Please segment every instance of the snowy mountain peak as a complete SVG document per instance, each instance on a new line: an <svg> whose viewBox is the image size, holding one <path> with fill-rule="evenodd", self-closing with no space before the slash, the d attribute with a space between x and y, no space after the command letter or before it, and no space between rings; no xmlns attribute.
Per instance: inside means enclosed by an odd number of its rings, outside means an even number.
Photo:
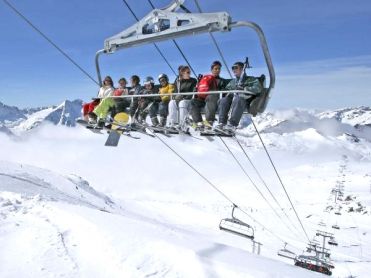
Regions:
<svg viewBox="0 0 371 278"><path fill-rule="evenodd" d="M355 126L371 125L371 107L361 106L362 107L351 108L347 108L339 109L331 111L328 111L318 114L318 117L321 119L327 118L331 118L335 119L340 122L349 124Z"/></svg>
<svg viewBox="0 0 371 278"><path fill-rule="evenodd" d="M0 103L0 123L13 122L22 119L26 119L25 113L17 107L11 106L6 105L1 102Z"/></svg>
<svg viewBox="0 0 371 278"><path fill-rule="evenodd" d="M14 125L14 131L20 132L30 130L35 128L39 126L44 123L51 123L56 125L75 126L75 122L78 117L80 117L82 104L82 101L77 99L72 101L67 100L58 106L42 109L29 115L28 114L26 119Z"/></svg>

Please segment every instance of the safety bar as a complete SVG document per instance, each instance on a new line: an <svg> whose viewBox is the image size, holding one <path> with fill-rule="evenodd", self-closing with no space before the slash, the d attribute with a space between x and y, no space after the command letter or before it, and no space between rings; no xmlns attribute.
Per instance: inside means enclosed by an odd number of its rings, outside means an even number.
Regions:
<svg viewBox="0 0 371 278"><path fill-rule="evenodd" d="M152 94L141 94L133 95L113 96L104 97L107 98L121 99L124 98L139 98L154 97L171 96L175 96L179 95L186 96L192 95L203 94L204 93L197 92L183 92L181 93L176 93L158 94L160 93ZM230 90L228 91L214 91L204 92L208 95L213 94L223 94L228 93L237 94L242 94L254 96L258 94L245 90ZM101 99L97 97L93 99Z"/></svg>

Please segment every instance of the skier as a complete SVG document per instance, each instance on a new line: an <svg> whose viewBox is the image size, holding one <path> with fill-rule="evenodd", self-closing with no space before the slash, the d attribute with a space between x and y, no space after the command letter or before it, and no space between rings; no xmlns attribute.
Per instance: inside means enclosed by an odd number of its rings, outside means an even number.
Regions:
<svg viewBox="0 0 371 278"><path fill-rule="evenodd" d="M169 127L179 130L180 129L185 129L185 122L188 116L189 112L190 104L192 97L192 95L185 95L187 96L180 95L176 95L174 99L169 102ZM182 92L194 92L197 82L195 78L190 77L190 68L187 66L181 66L177 69L179 69L179 75L175 81L175 92L179 93Z"/></svg>
<svg viewBox="0 0 371 278"><path fill-rule="evenodd" d="M225 131L233 133L236 129L244 111L249 105L253 97L251 94L239 94L229 93L220 100L219 109L219 124L215 128L216 131ZM251 92L255 94L258 94L262 92L263 87L258 78L251 76L247 76L244 72L244 63L240 62L236 62L232 67L235 78L230 81L227 85L225 89L228 90L246 90ZM231 109L231 113L227 125L228 114Z"/></svg>
<svg viewBox="0 0 371 278"><path fill-rule="evenodd" d="M168 114L168 110L169 102L171 98L170 96L163 96L161 95L167 94L171 94L173 93L175 89L174 85L169 83L169 79L167 75L165 74L160 74L158 78L160 85L159 93L161 98L161 102L159 104L159 113L160 117L159 126L161 127L165 127Z"/></svg>
<svg viewBox="0 0 371 278"><path fill-rule="evenodd" d="M114 113L116 113L125 112L126 110L130 105L130 99L128 98L115 98L115 109ZM121 78L119 81L119 88L116 89L113 94L115 96L127 96L129 93L129 91L127 87L127 82L125 78Z"/></svg>
<svg viewBox="0 0 371 278"><path fill-rule="evenodd" d="M100 89L97 96L92 102L84 104L83 107L82 112L83 110L83 116L84 120L93 122L94 123L96 122L96 118L94 114L92 114L96 106L100 103L101 99L105 98L112 95L114 90L112 78L110 76L106 76L103 81L103 85Z"/></svg>
<svg viewBox="0 0 371 278"><path fill-rule="evenodd" d="M130 79L131 87L129 91L129 95L139 95L142 89L142 87L140 84L140 80L139 76L135 75L132 75ZM137 113L138 111L138 98L133 98L130 105L130 109L131 123L135 123L137 119L136 119L138 115Z"/></svg>
<svg viewBox="0 0 371 278"><path fill-rule="evenodd" d="M211 94L207 95L207 91L219 91L224 89L226 85L226 80L220 77L220 73L222 65L219 61L214 61L211 65L211 74L205 75L200 79L197 88L198 94L192 99L191 104L191 113L193 121L193 128L206 129L212 129L213 123L215 120L215 116L218 106L219 94ZM202 121L201 109L205 106L205 121Z"/></svg>
<svg viewBox="0 0 371 278"><path fill-rule="evenodd" d="M155 97L140 97L138 101L138 116L139 114L138 122L141 123L145 123L145 119L149 113L153 127L157 126L159 124L157 116L159 106L159 102L161 101L160 95ZM158 94L158 93L155 88L155 83L153 77L149 76L147 76L145 81L144 83L144 87L139 94L141 95L154 94Z"/></svg>
<svg viewBox="0 0 371 278"><path fill-rule="evenodd" d="M109 113L110 111L113 118L115 114L120 112L124 112L126 108L130 106L130 100L126 98L121 98L123 99L118 98L116 99L109 97L105 97L107 98L102 99L98 105L97 105L92 113L90 113L90 117L101 120L104 122ZM113 96L117 96L128 95L128 90L126 87L126 79L122 77L119 81L119 87L113 91Z"/></svg>

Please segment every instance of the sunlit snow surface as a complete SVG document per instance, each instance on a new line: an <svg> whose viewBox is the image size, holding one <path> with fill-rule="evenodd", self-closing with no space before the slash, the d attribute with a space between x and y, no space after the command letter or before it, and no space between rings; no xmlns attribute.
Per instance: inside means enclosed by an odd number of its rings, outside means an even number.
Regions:
<svg viewBox="0 0 371 278"><path fill-rule="evenodd" d="M235 141L229 138L224 139L258 187L283 219L278 217L261 197L230 155L221 141L216 138L213 142L186 137L162 138L231 199L240 206L274 235L243 214L238 213L239 217L255 227L256 240L262 243L260 256L252 253L251 241L218 230L219 221L224 217L230 217L231 205L209 185L158 140L139 134L141 141L123 137L117 148L103 147L107 135L98 135L79 127L73 128L45 124L18 137L0 133L0 277L265 277L320 277L321 275L294 266L292 261L276 256L277 251L283 247L281 239L288 242L290 249L300 255L308 243L251 125L241 131L238 139L290 219L289 223L273 200ZM265 130L262 136L302 220L308 235L312 239L317 229L333 232L340 246L331 248L335 266L333 277L368 277L371 270L371 147L366 129L353 129L348 123L322 122L300 111L267 114L272 120L257 119L258 127ZM336 215L331 190L339 181L345 185L343 201L338 201L341 206L341 215ZM319 222L326 222L328 227L318 226ZM331 229L334 224L339 225L339 230Z"/></svg>

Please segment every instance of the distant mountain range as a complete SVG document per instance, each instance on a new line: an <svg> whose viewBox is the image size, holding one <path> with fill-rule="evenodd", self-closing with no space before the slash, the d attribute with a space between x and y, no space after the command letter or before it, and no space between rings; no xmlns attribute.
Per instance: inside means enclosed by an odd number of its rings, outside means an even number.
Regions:
<svg viewBox="0 0 371 278"><path fill-rule="evenodd" d="M266 133L274 133L283 134L301 131L312 128L323 134L331 136L338 136L344 134L351 136L359 137L371 140L371 107L363 107L336 109L337 110L319 111L303 109L281 110L265 112L253 119L259 131ZM14 132L18 134L26 131L34 129L44 123L51 123L57 125L63 125L71 127L75 126L75 122L81 115L82 100L67 100L57 106L36 108L22 109L15 107L6 105L0 102L0 132L10 135ZM242 122L242 126L246 127L242 131L246 136L256 134L253 125L249 125L250 121L247 116Z"/></svg>
<svg viewBox="0 0 371 278"><path fill-rule="evenodd" d="M272 112L267 112L260 115L255 118L254 121L259 131L265 133L274 133L283 134L303 131L311 128L316 130L319 133L328 136L339 136L343 134L367 139L367 140L371 140L371 107L357 107L355 108L348 108L324 111L318 111L302 109L283 110L279 110ZM251 123L248 117L242 122L245 127L242 131L245 135L251 135L255 134L254 126L249 124Z"/></svg>
<svg viewBox="0 0 371 278"><path fill-rule="evenodd" d="M18 109L20 108L5 105L0 102L0 132L12 133L13 132L24 132L35 128L44 123L51 123L57 125L63 125L73 127L77 118L81 116L82 100L75 100L73 101L67 100L57 106L42 108Z"/></svg>

